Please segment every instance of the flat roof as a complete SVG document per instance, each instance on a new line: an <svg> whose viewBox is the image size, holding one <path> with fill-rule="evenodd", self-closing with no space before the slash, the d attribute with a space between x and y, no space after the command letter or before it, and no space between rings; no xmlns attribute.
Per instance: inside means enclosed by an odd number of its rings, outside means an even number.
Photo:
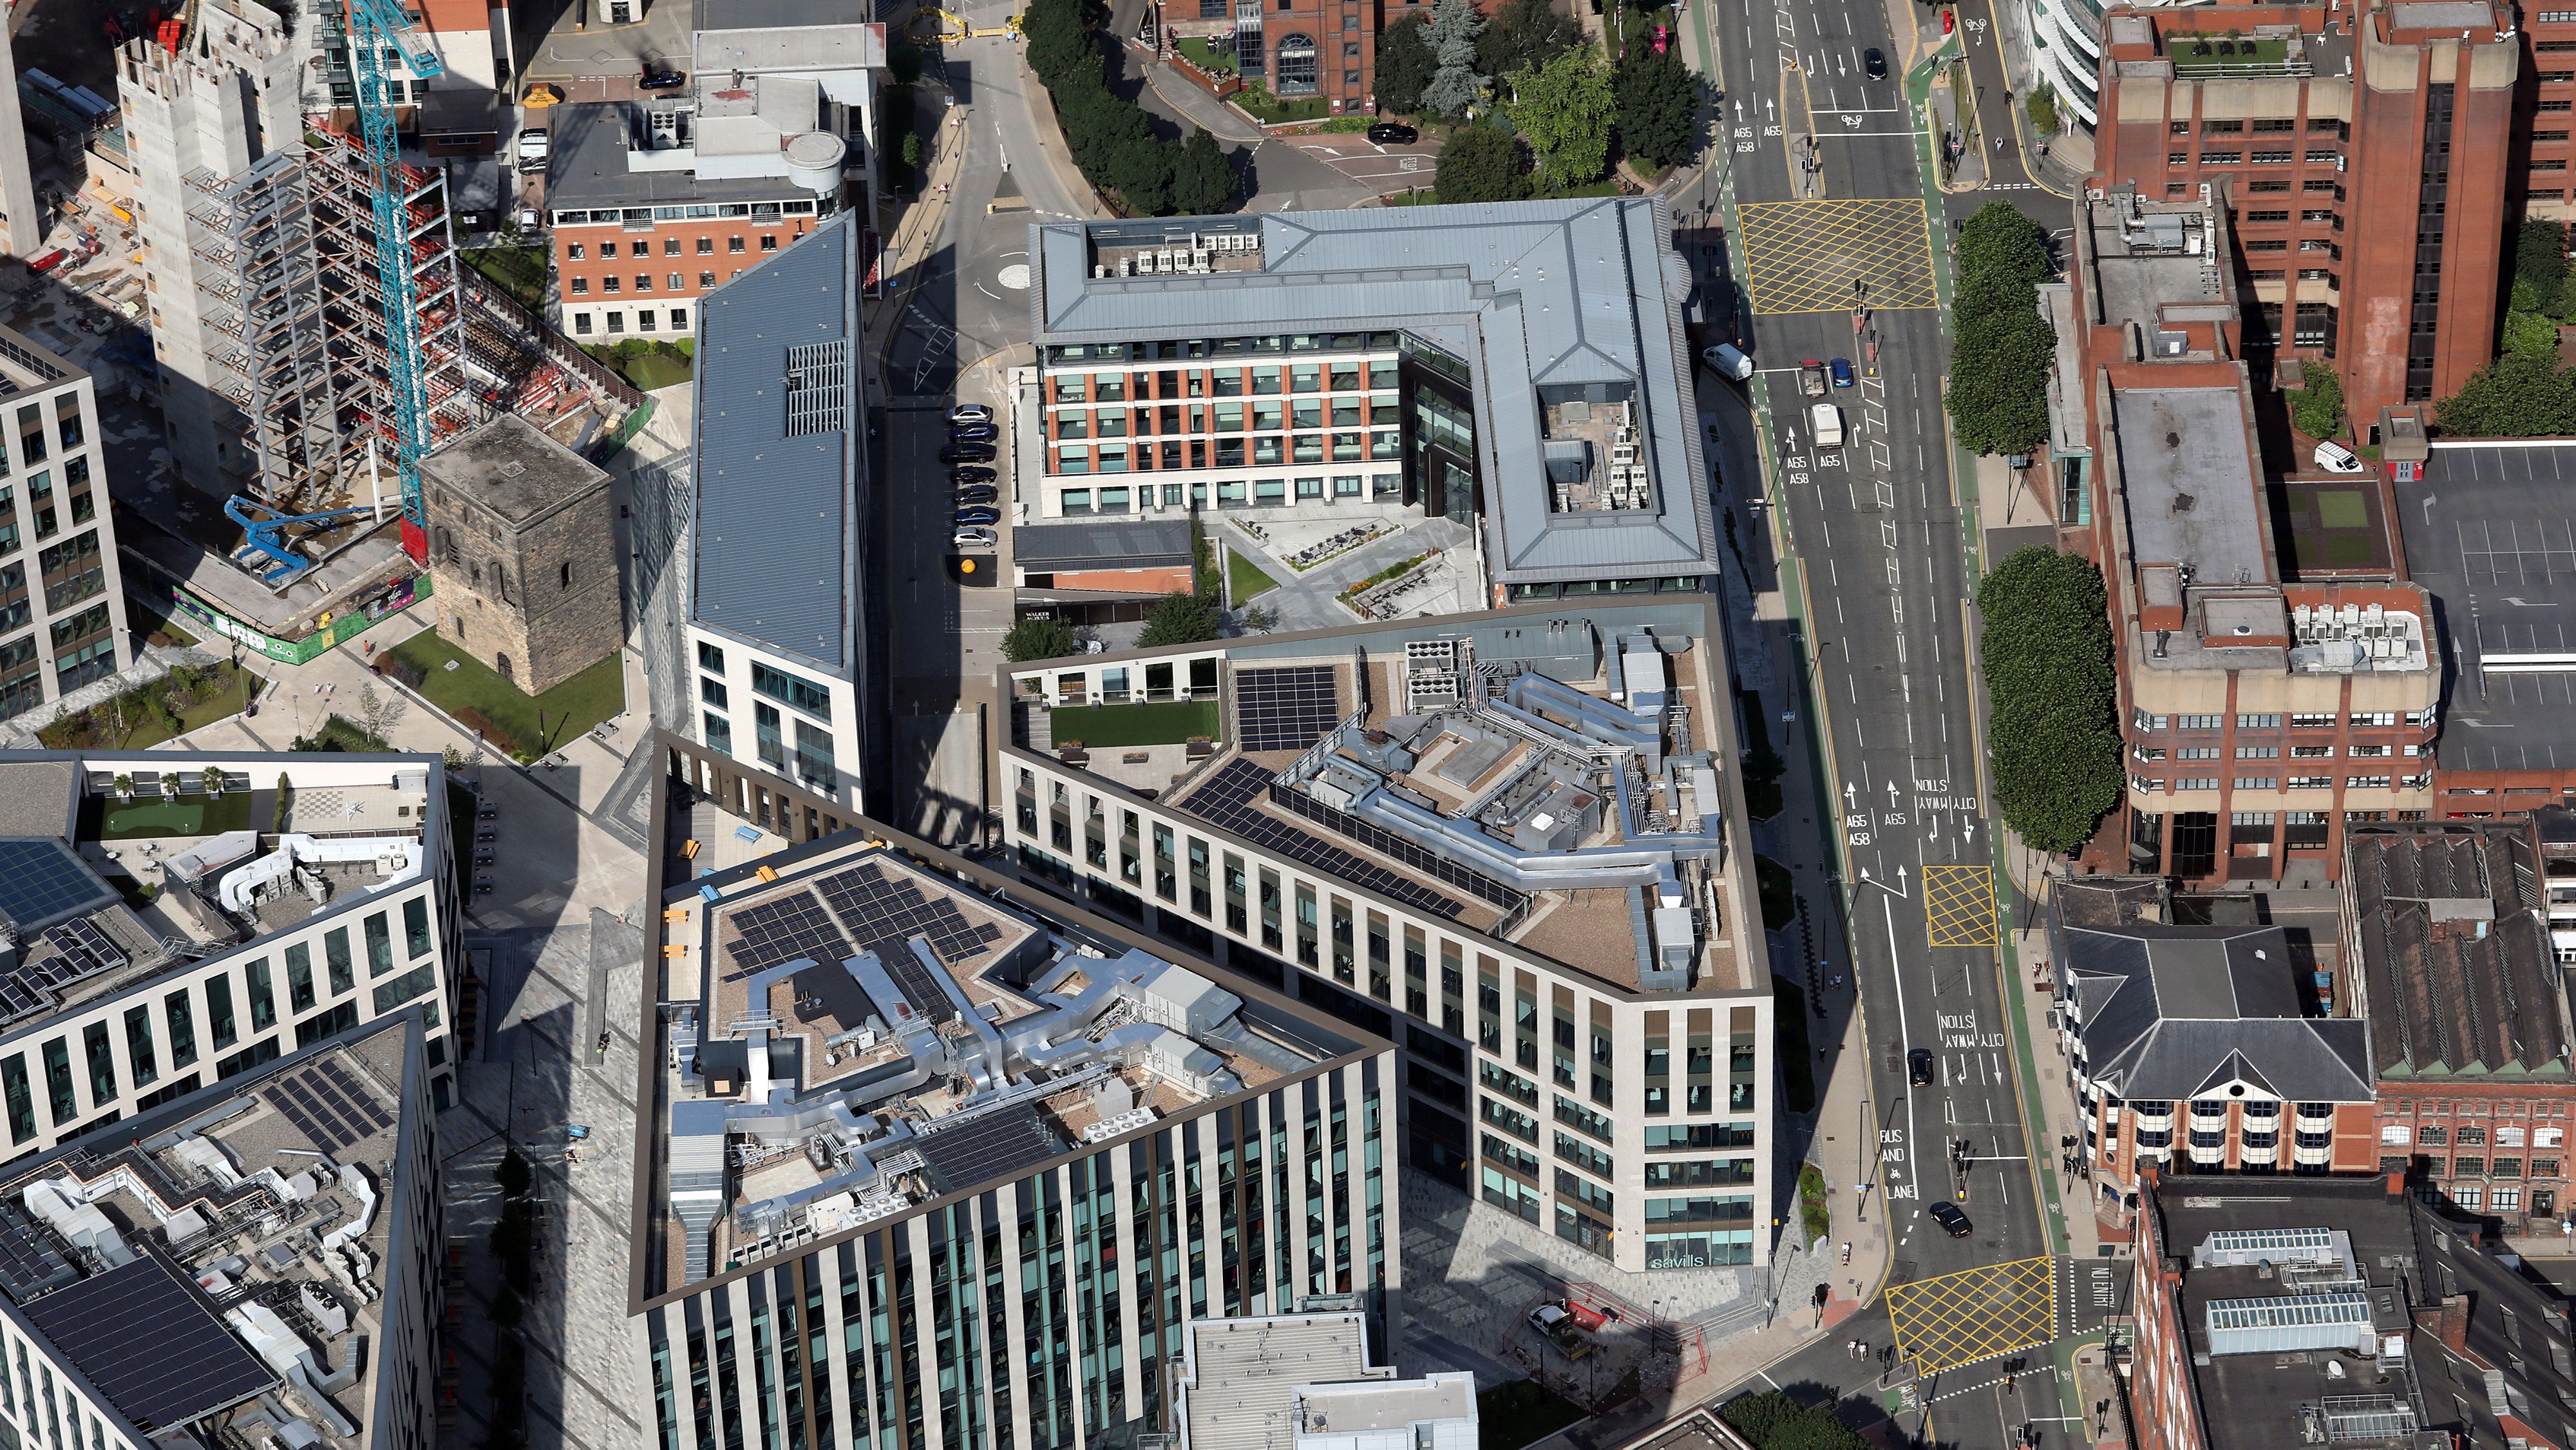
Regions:
<svg viewBox="0 0 2576 1450"><path fill-rule="evenodd" d="M2395 570L2394 540L2383 506L2382 484L2365 475L2334 478L2289 478L2276 483L2275 507L2288 556L2281 561L2285 577L2299 582L2330 582L2339 577L2392 575Z"/></svg>
<svg viewBox="0 0 2576 1450"><path fill-rule="evenodd" d="M2240 391L2232 387L2121 387L2110 387L2113 420L2104 442L2116 454L2127 502L2131 560L2138 565L2169 563L2192 567L2195 589L2274 582L2257 469Z"/></svg>
<svg viewBox="0 0 2576 1450"><path fill-rule="evenodd" d="M543 111L543 125L549 134L546 207L551 210L604 206L628 207L691 202L766 201L810 198L812 193L784 177L706 178L685 170L629 170L628 155L643 108L630 102L560 104Z"/></svg>
<svg viewBox="0 0 2576 1450"><path fill-rule="evenodd" d="M514 525L523 526L607 489L610 475L515 414L506 413L451 439L421 460L418 468L429 482L449 488Z"/></svg>
<svg viewBox="0 0 2576 1450"><path fill-rule="evenodd" d="M1043 264L1030 296L1032 330L1040 345L1401 327L1460 361L1473 381L1491 575L1500 583L1711 574L1720 567L1690 361L1682 346L1678 311L1692 284L1686 264L1670 249L1671 214L1660 196L1169 219L1116 223L1033 223L1031 248ZM1641 449L1653 485L1652 507L1558 511L1544 461L1549 409L1560 401L1616 402L1624 395L1638 403ZM1191 274L1094 278L1097 249L1166 245L1204 233L1259 235L1258 265Z"/></svg>
<svg viewBox="0 0 2576 1450"><path fill-rule="evenodd" d="M2097 319L2106 324L2136 323L2154 332L2167 306L2229 302L2231 288L2219 245L2223 232L2212 204L2198 201L2172 203L2122 194L2091 199L2075 210L2092 263L2086 278L2087 301Z"/></svg>
<svg viewBox="0 0 2576 1450"><path fill-rule="evenodd" d="M1029 572L1072 571L1084 568L1136 568L1190 564L1192 557L1191 524L1187 519L1155 519L1131 523L1053 522L1024 524L1012 529L1012 555L1015 566Z"/></svg>
<svg viewBox="0 0 2576 1450"><path fill-rule="evenodd" d="M857 670L856 608L864 453L858 214L846 210L700 300L695 359L693 616L700 623L813 662L846 678Z"/></svg>
<svg viewBox="0 0 2576 1450"><path fill-rule="evenodd" d="M1474 1375L1456 1372L1398 1381L1392 1368L1369 1365L1366 1316L1355 1311L1193 1320L1179 1387L1179 1425L1185 1450L1295 1450L1299 1446L1414 1446L1416 1426L1427 1428L1429 1450L1473 1450L1478 1414Z"/></svg>
<svg viewBox="0 0 2576 1450"><path fill-rule="evenodd" d="M2576 507L2576 447L2436 442L2419 481L2398 481L2396 515L2410 579L2433 595L2448 667L2436 759L2443 770L2556 770L2576 768Z"/></svg>

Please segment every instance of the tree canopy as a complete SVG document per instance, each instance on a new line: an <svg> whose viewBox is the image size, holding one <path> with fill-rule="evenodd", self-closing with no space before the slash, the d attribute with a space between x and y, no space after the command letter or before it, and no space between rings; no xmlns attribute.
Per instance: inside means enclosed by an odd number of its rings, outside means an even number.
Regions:
<svg viewBox="0 0 2576 1450"><path fill-rule="evenodd" d="M1477 41L1477 68L1486 76L1500 78L1525 68L1540 69L1561 53L1585 42L1582 30L1571 14L1556 9L1548 0L1507 0Z"/></svg>
<svg viewBox="0 0 2576 1450"><path fill-rule="evenodd" d="M1004 636L1002 647L1006 660L1015 663L1063 657L1082 653L1084 648L1068 621L1056 618L1039 618L1019 621Z"/></svg>
<svg viewBox="0 0 2576 1450"><path fill-rule="evenodd" d="M1172 198L1175 212L1182 215L1201 215L1222 212L1233 202L1238 186L1238 178L1225 152L1209 132L1198 128L1181 147L1174 170Z"/></svg>
<svg viewBox="0 0 2576 1450"><path fill-rule="evenodd" d="M2102 816L2118 804L2123 784L2107 598L2099 571L2083 557L2033 545L2006 558L1979 583L1975 602L1983 618L1982 662L1989 698L1988 744L1996 806L2007 823L2034 849L2071 854L2089 840Z"/></svg>
<svg viewBox="0 0 2576 1450"><path fill-rule="evenodd" d="M1183 591L1166 594L1152 606L1137 644L1137 648L1150 648L1199 642L1219 638L1221 631L1221 618L1213 598Z"/></svg>
<svg viewBox="0 0 2576 1450"><path fill-rule="evenodd" d="M1105 80L1105 57L1080 0L1032 0L1022 20L1029 65L1053 100L1073 162L1093 186L1115 192L1130 212L1143 215L1197 214L1225 210L1236 192L1231 170L1220 150L1212 168L1203 152L1193 152L1197 139L1177 144L1161 140L1144 110L1110 91ZM1215 172L1226 172L1221 188Z"/></svg>
<svg viewBox="0 0 2576 1450"><path fill-rule="evenodd" d="M1547 181L1556 186L1576 186L1596 180L1606 171L1615 103L1607 68L1589 43L1562 51L1540 68L1518 70L1504 79L1510 98L1503 110L1528 138Z"/></svg>
<svg viewBox="0 0 2576 1450"><path fill-rule="evenodd" d="M1696 155L1701 147L1698 82L1675 49L1659 53L1642 47L1620 63L1613 80L1619 143L1626 154L1643 164L1658 168L1678 165Z"/></svg>
<svg viewBox="0 0 2576 1450"><path fill-rule="evenodd" d="M2046 231L2007 203L1986 204L1965 223L1957 246L1950 379L1945 400L1959 443L1983 455L2033 452L2047 439L2047 379L2056 339L2037 311L2036 285L2050 276Z"/></svg>
<svg viewBox="0 0 2576 1450"><path fill-rule="evenodd" d="M2334 439L2344 431L2345 397L2338 377L2330 363L2309 360L2301 369L2306 385L2288 394L2294 424L2300 432L2319 440ZM2550 340L2554 349L2554 331Z"/></svg>
<svg viewBox="0 0 2576 1450"><path fill-rule="evenodd" d="M1867 1442L1834 1414L1830 1404L1803 1405L1786 1394L1777 1391L1743 1395L1719 1407L1716 1413L1760 1450L1867 1450Z"/></svg>
<svg viewBox="0 0 2576 1450"><path fill-rule="evenodd" d="M1379 38L1375 75L1375 100L1382 111L1410 114L1421 109L1423 93L1438 68L1427 38L1427 24L1419 14L1411 14L1388 26Z"/></svg>
<svg viewBox="0 0 2576 1450"><path fill-rule="evenodd" d="M1434 61L1434 74L1420 96L1423 109L1445 117L1459 118L1486 94L1487 82L1477 71L1477 41L1487 24L1470 0L1437 0L1425 37Z"/></svg>
<svg viewBox="0 0 2576 1450"><path fill-rule="evenodd" d="M1518 200L1526 193L1518 140L1500 130L1480 124L1462 128L1445 143L1436 162L1435 187L1443 203L1496 202Z"/></svg>
<svg viewBox="0 0 2576 1450"><path fill-rule="evenodd" d="M2536 217L2525 219L2517 235L2507 290L2512 310L2566 317L2576 299L2567 296L2567 227L2559 221Z"/></svg>
<svg viewBox="0 0 2576 1450"><path fill-rule="evenodd" d="M2559 369L2554 359L2509 354L2492 361L2473 374L2453 396L2436 403L2435 417L2443 433L2469 437L2538 437L2576 433L2576 374Z"/></svg>

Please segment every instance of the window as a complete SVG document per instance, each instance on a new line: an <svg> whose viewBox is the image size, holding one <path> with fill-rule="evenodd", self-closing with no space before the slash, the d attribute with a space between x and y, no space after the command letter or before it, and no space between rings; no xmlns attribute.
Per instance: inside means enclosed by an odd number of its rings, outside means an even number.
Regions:
<svg viewBox="0 0 2576 1450"><path fill-rule="evenodd" d="M78 1107L69 1060L67 1038L55 1038L43 1044L42 1051L48 1090L51 1118L55 1126L65 1125L78 1116Z"/></svg>
<svg viewBox="0 0 2576 1450"><path fill-rule="evenodd" d="M2290 718L2291 728L2333 728L2338 721L2334 713L2293 713Z"/></svg>
<svg viewBox="0 0 2576 1450"><path fill-rule="evenodd" d="M0 1060L0 1091L5 1097L12 1143L22 1143L35 1136L38 1130L29 1079L23 1054L16 1054Z"/></svg>
<svg viewBox="0 0 2576 1450"><path fill-rule="evenodd" d="M89 1072L92 1107L98 1109L106 1109L119 1095L114 1057L108 1025L102 1021L86 1025L83 1032L84 1053Z"/></svg>
<svg viewBox="0 0 2576 1450"><path fill-rule="evenodd" d="M2276 223L2289 221L2289 212L2285 209L2280 210L2259 210L2249 211L2244 214L2245 220L2252 223Z"/></svg>
<svg viewBox="0 0 2576 1450"><path fill-rule="evenodd" d="M698 275L698 286L702 289L713 289L716 285L716 274L712 271L701 271Z"/></svg>
<svg viewBox="0 0 2576 1450"><path fill-rule="evenodd" d="M653 277L649 274L636 274L634 291L638 293L651 293L654 289Z"/></svg>
<svg viewBox="0 0 2576 1450"><path fill-rule="evenodd" d="M763 234L760 239L761 243L760 250L764 253L770 253L778 250L778 237L774 234Z"/></svg>
<svg viewBox="0 0 2576 1450"><path fill-rule="evenodd" d="M383 1016L430 990L435 974L430 964L424 964L373 987L372 996L374 1015ZM430 1023L434 1027L436 1019L433 1011Z"/></svg>
<svg viewBox="0 0 2576 1450"><path fill-rule="evenodd" d="M245 974L246 996L251 1018L251 1030L255 1034L275 1026L276 1016L269 966L265 958L256 958L248 963Z"/></svg>
<svg viewBox="0 0 2576 1450"><path fill-rule="evenodd" d="M754 660L751 667L752 683L755 692L786 704L827 723L832 717L829 688Z"/></svg>
<svg viewBox="0 0 2576 1450"><path fill-rule="evenodd" d="M593 317L587 313L575 314L574 321L576 335L590 335L593 330Z"/></svg>
<svg viewBox="0 0 2576 1450"><path fill-rule="evenodd" d="M570 279L570 294L576 296L589 295L589 281L587 277L576 276Z"/></svg>
<svg viewBox="0 0 2576 1450"><path fill-rule="evenodd" d="M2281 728L2282 716L2278 714L2238 714L2236 727L2240 730L2264 730Z"/></svg>
<svg viewBox="0 0 2576 1450"><path fill-rule="evenodd" d="M738 234L728 238L728 253L733 254L743 254L746 249L746 239Z"/></svg>
<svg viewBox="0 0 2576 1450"><path fill-rule="evenodd" d="M2183 715L2175 717L2175 728L2182 730L2217 730L2222 728L2225 722L2224 715L2207 714L2205 715Z"/></svg>
<svg viewBox="0 0 2576 1450"><path fill-rule="evenodd" d="M403 903L403 909L407 956L417 958L430 951L431 941L428 919L427 903L417 896Z"/></svg>
<svg viewBox="0 0 2576 1450"><path fill-rule="evenodd" d="M586 247L584 243L575 242L568 244L566 252L566 260L571 261L586 260Z"/></svg>
<svg viewBox="0 0 2576 1450"><path fill-rule="evenodd" d="M621 292L621 277L609 273L601 278L602 291L609 294L615 294Z"/></svg>
<svg viewBox="0 0 2576 1450"><path fill-rule="evenodd" d="M600 256L604 259L616 259L619 255L619 243L612 241L603 241L600 245Z"/></svg>
<svg viewBox="0 0 2576 1450"><path fill-rule="evenodd" d="M391 970L395 963L391 941L389 912L376 912L367 917L362 925L369 963L369 977L379 977ZM345 952L334 954L332 984L334 994L350 990L355 984L343 978L342 971L345 966Z"/></svg>
<svg viewBox="0 0 2576 1450"><path fill-rule="evenodd" d="M2235 752L2236 758L2241 760L2250 759L2278 759L2278 746L2238 746Z"/></svg>
<svg viewBox="0 0 2576 1450"><path fill-rule="evenodd" d="M622 334L625 330L625 313L621 311L611 311L605 314L606 329L609 334Z"/></svg>
<svg viewBox="0 0 2576 1450"><path fill-rule="evenodd" d="M232 1046L239 1039L229 979L223 976L208 978L204 985L214 1049L219 1050Z"/></svg>
<svg viewBox="0 0 2576 1450"><path fill-rule="evenodd" d="M303 943L297 943L287 947L284 954L290 994L290 1010L300 1012L308 1010L316 1004L309 946Z"/></svg>

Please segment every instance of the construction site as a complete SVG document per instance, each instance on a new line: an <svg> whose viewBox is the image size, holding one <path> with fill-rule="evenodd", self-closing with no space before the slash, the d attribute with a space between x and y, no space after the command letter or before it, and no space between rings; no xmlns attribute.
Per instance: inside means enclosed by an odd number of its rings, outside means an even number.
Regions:
<svg viewBox="0 0 2576 1450"><path fill-rule="evenodd" d="M298 84L317 44L348 45L363 56L397 54L416 75L435 69L435 57L407 48L400 9L360 4L356 37L340 14L285 17L251 0L198 0L116 52L120 109L90 152L125 164L93 169L133 188L112 209L133 219L133 264L148 285L152 386L163 418L172 496L164 527L255 588L216 588L206 569L162 570L264 634L295 640L355 600L397 593L427 559L417 460L453 437L500 414L515 414L578 453L605 453L646 399L459 259L447 171L399 149L415 108L388 103L401 89L377 71L367 106L309 111Z"/></svg>

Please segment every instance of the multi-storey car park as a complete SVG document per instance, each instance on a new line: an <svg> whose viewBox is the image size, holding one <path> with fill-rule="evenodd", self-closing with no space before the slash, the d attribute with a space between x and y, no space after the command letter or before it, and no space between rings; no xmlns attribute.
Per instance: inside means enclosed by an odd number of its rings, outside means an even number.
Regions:
<svg viewBox="0 0 2576 1450"><path fill-rule="evenodd" d="M430 1098L442 1108L452 1100L454 1057L448 1032L460 919L443 771L438 757L395 755L11 752L0 756L0 1075L0 1108L12 1152L29 1152L64 1141L417 1004L422 1010Z"/></svg>
<svg viewBox="0 0 2576 1450"><path fill-rule="evenodd" d="M1498 205L1031 225L1037 391L1020 399L1016 457L1042 461L1030 497L1035 517L1147 520L1213 511L1259 521L1446 518L1467 529L1495 603L1606 594L1698 592L1718 561L1681 307L1691 284L1660 197Z"/></svg>
<svg viewBox="0 0 2576 1450"><path fill-rule="evenodd" d="M1016 716L996 776L1022 874L1371 1031L1404 1040L1406 1163L1632 1271L1767 1262L1774 1026L1721 623L1704 602L1676 599L1402 621L1010 666L1003 679Z"/></svg>
<svg viewBox="0 0 2576 1450"><path fill-rule="evenodd" d="M15 1373L0 1375L0 1439L7 1443L143 1450L169 1446L245 1445L422 1450L436 1442L435 1347L444 1298L436 1265L445 1243L421 1010L412 1007L360 1033L321 1042L86 1138L14 1162L0 1178L0 1350Z"/></svg>
<svg viewBox="0 0 2576 1450"><path fill-rule="evenodd" d="M744 803L732 760L666 733L655 743L678 773L657 784L652 819L661 864L660 980L645 1009L631 1307L646 1319L662 1438L670 1443L961 1444L1043 1450L1166 1419L1169 1371L1183 1363L1186 1325L1216 1316L1345 1310L1382 1346L1399 1318L1393 1166L1395 1046L1270 992L1159 957L1114 925L1017 886L800 792L820 838L790 847L719 806Z"/></svg>

